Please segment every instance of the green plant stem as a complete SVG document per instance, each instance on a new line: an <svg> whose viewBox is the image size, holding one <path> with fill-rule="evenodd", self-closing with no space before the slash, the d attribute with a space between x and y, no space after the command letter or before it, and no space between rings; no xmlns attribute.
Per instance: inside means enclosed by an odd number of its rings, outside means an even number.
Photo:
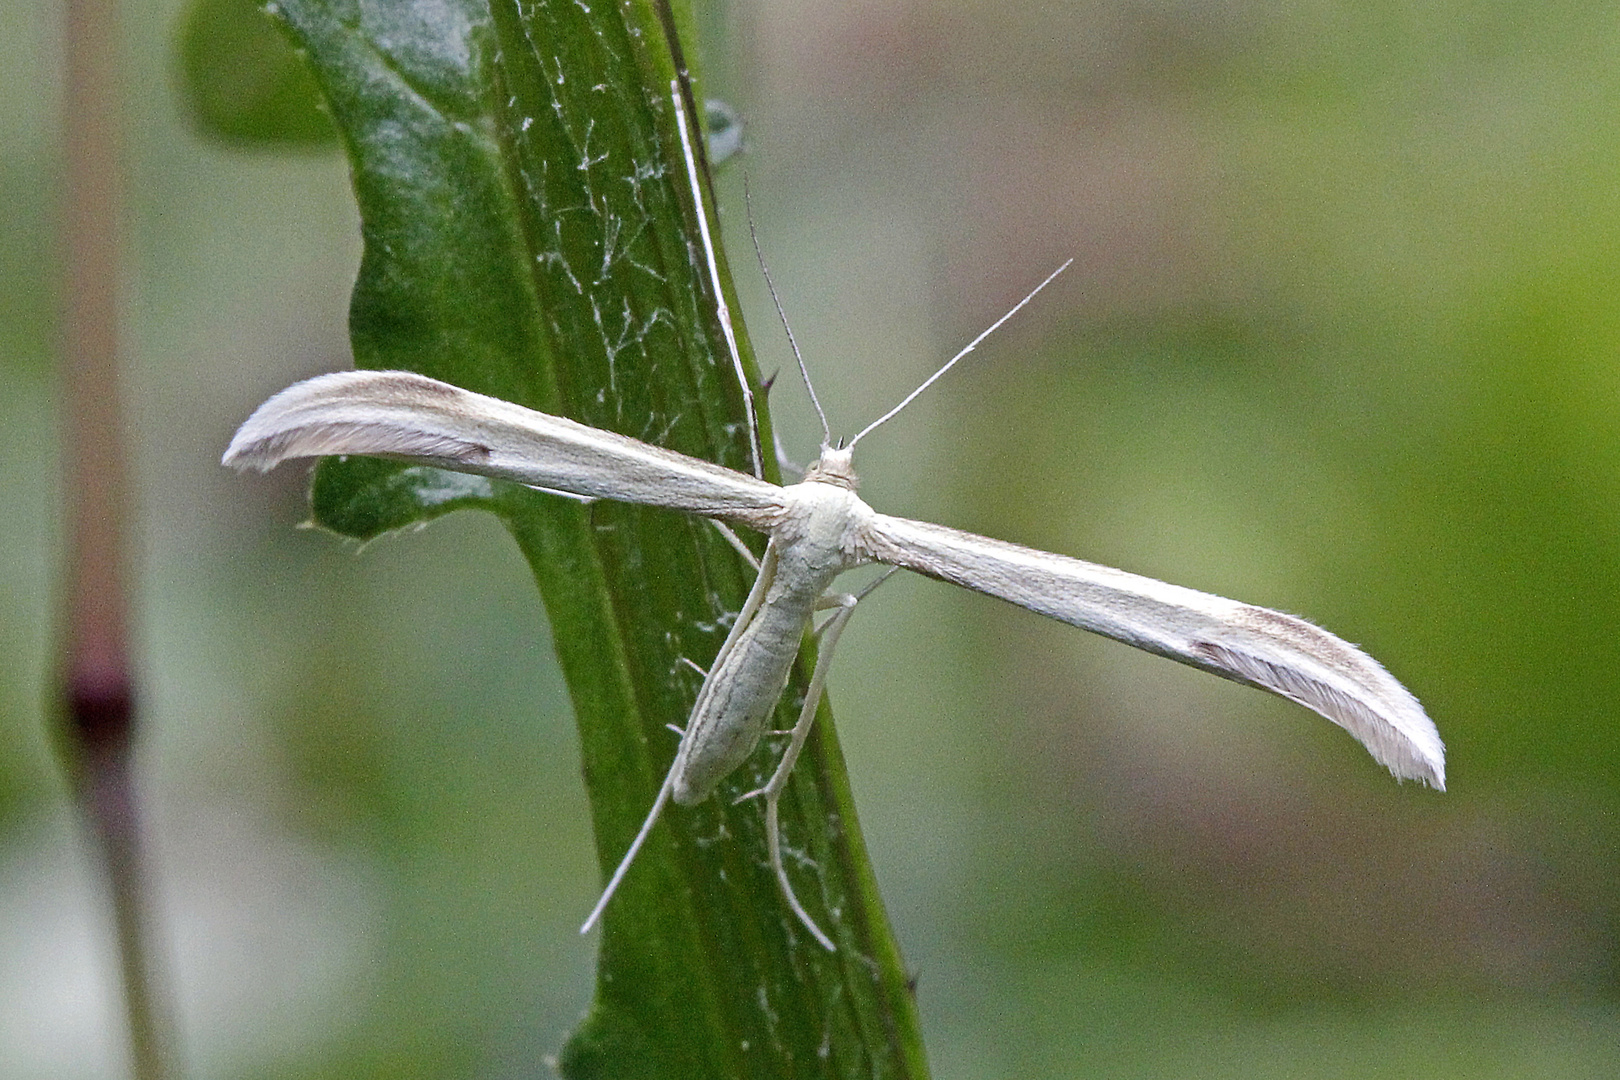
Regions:
<svg viewBox="0 0 1620 1080"><path fill-rule="evenodd" d="M349 315L356 364L413 371L749 471L752 467L743 398L705 269L670 88L679 79L689 115L700 115L673 30L689 21L656 0L604 3L438 0L376 13L325 0L281 0L278 10L309 59L349 153L366 245ZM826 705L781 805L796 892L839 946L828 954L793 919L769 869L760 807L732 800L763 783L773 759L763 747L707 804L666 813L605 913L595 1005L559 1058L565 1077L926 1077L915 1009L865 851ZM360 539L469 506L496 512L516 538L538 581L573 700L604 881L638 829L675 751L666 724L684 724L698 685L682 659L711 660L748 589L751 571L707 523L667 512L604 502L586 507L521 487L356 457L322 462L311 494L315 522ZM774 726L790 728L814 658L807 647ZM738 335L748 380L758 383L745 333Z"/></svg>

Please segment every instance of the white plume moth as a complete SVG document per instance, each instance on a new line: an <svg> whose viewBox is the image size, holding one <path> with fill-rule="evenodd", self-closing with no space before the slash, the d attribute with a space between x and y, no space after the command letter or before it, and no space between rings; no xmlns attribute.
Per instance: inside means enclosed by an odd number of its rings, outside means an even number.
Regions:
<svg viewBox="0 0 1620 1080"><path fill-rule="evenodd" d="M668 801L698 803L751 754L767 728L806 630L819 610L834 611L817 631L822 643L804 703L781 760L760 794L764 800L770 863L790 909L824 947L834 947L792 892L781 858L777 803L814 719L835 642L861 596L828 592L838 574L869 562L907 569L1009 601L1033 611L1295 701L1346 729L1395 775L1444 789L1444 751L1438 732L1414 696L1362 650L1300 618L1117 570L941 526L879 514L859 498L851 454L858 441L894 415L1032 298L1056 272L896 406L843 445L833 446L824 415L822 452L798 483L783 487L709 462L403 371L355 371L323 375L294 385L268 399L238 430L223 459L227 465L264 471L289 458L347 454L372 455L494 477L586 499L612 499L686 512L755 529L769 537L757 579L703 681L668 773L652 807L581 931L595 924ZM711 275L717 274L679 91L673 97ZM733 363L741 376L728 314L721 309ZM751 438L756 469L760 450L757 432Z"/></svg>

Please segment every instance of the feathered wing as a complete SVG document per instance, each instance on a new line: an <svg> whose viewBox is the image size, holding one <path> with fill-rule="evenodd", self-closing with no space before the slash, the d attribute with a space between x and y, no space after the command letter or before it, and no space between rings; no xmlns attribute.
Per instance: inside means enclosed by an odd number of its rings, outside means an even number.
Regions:
<svg viewBox="0 0 1620 1080"><path fill-rule="evenodd" d="M414 373L395 371L349 371L318 376L287 388L263 403L236 433L222 460L227 465L265 471L290 458L354 454L399 459L592 497L647 504L757 524L767 521L782 505L781 489L768 482L689 456L473 392Z"/></svg>
<svg viewBox="0 0 1620 1080"><path fill-rule="evenodd" d="M1444 790L1444 749L1436 728L1413 695L1365 652L1303 619L1121 571L940 526L878 514L869 526L869 554L876 559L1007 600L1036 612L1234 680L1256 686L1302 704L1351 732L1396 777L1417 779Z"/></svg>

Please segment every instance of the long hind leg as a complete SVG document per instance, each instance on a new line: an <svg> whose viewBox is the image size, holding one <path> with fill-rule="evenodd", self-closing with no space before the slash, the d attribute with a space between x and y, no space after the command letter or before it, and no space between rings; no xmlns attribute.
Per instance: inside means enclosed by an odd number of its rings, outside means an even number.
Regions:
<svg viewBox="0 0 1620 1080"><path fill-rule="evenodd" d="M681 744L651 809L638 832L581 929L581 933L588 933L598 921L671 796L677 772L685 767L686 735L683 731ZM765 556L759 565L759 574L710 670L718 670L745 628L757 614L775 578L777 555L773 544L767 546ZM710 691L711 683L707 675L698 699Z"/></svg>
<svg viewBox="0 0 1620 1080"><path fill-rule="evenodd" d="M830 952L836 948L831 940L810 917L797 898L787 876L781 854L779 811L780 797L809 733L825 689L825 682L837 641L858 603L895 571L891 568L856 594L830 594L822 603L839 608L818 630L818 655L801 711L781 760L767 784L739 798L764 797L766 826L770 864L790 909L817 941Z"/></svg>

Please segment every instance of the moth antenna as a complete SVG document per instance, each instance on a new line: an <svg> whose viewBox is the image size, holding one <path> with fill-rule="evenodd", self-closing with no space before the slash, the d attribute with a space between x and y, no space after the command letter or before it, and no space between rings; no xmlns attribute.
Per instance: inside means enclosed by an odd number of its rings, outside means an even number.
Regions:
<svg viewBox="0 0 1620 1080"><path fill-rule="evenodd" d="M848 442L847 446L851 448L862 438L895 416L924 391L979 345L986 338L1026 305L1053 280L1071 265L1074 259L1069 258L1015 305L912 391L899 403L863 429Z"/></svg>
<svg viewBox="0 0 1620 1080"><path fill-rule="evenodd" d="M671 80L671 99L673 104L706 263L715 299L717 317L720 322L744 401L749 425L749 447L755 478L763 478L762 449L753 391L741 360L729 309L723 292L694 152L687 113L678 80Z"/></svg>
<svg viewBox="0 0 1620 1080"><path fill-rule="evenodd" d="M800 371L805 386L823 429L823 446L831 442L830 426L814 388L795 338L762 253L752 212L751 195L746 170L743 175L746 214L749 231L758 263Z"/></svg>

